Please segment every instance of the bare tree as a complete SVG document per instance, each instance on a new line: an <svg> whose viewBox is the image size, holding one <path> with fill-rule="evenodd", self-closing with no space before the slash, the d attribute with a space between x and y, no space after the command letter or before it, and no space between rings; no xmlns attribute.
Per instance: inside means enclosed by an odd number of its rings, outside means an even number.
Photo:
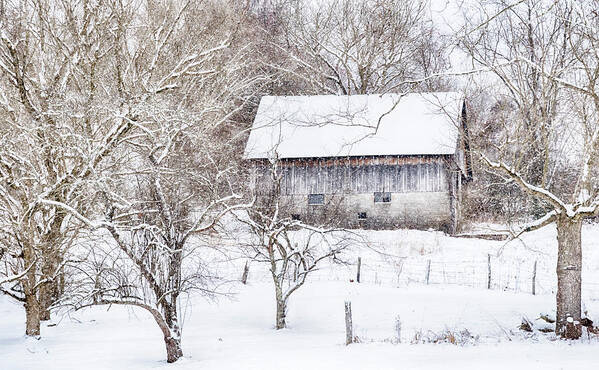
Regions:
<svg viewBox="0 0 599 370"><path fill-rule="evenodd" d="M344 251L359 239L344 229L333 229L309 225L294 219L285 211L286 203L281 196L280 187L281 178L279 168L278 161L273 160L269 169L270 180L266 186L271 187L266 195L257 195L253 205L246 213L236 213L238 219L249 228L249 237L243 239L241 243L253 261L267 264L274 284L276 307L276 316L275 325L276 329L282 329L287 326L286 319L288 303L291 295L304 285L309 275L316 271L324 262L343 263L341 257Z"/></svg>
<svg viewBox="0 0 599 370"><path fill-rule="evenodd" d="M222 150L228 137L219 137L218 127L227 119L229 106L211 105L204 99L200 108L211 113L203 113L179 106L178 110L152 111L146 122L144 133L132 138L127 153L128 164L120 167L119 173L111 178L109 183L100 184L100 193L105 205L105 218L100 221L83 220L91 227L106 230L111 237L107 247L100 249L93 247L87 248L80 264L70 267L75 285L65 303L79 309L90 305L117 304L140 307L150 312L163 333L168 362L175 362L183 355L181 345L181 319L179 311L179 296L194 291L210 296L217 293L215 285L220 281L203 263L202 245L197 237L211 232L221 217L234 209L246 207L240 203L241 196L235 193L235 184L231 182L233 163L230 153Z"/></svg>
<svg viewBox="0 0 599 370"><path fill-rule="evenodd" d="M599 106L598 81L599 58L596 53L599 43L596 34L599 24L599 19L593 11L599 4L595 1L581 3L569 1L541 2L524 0L514 3L499 1L483 8L483 19L477 20L470 13L461 43L477 67L482 66L492 72L491 81L498 101L504 101L504 124L485 151L478 150L481 160L491 169L504 178L506 183L516 185L525 192L543 203L547 211L542 217L516 230L513 237L552 223L557 223L558 257L556 272L558 278L556 334L566 338L578 338L581 334L581 270L582 266L581 227L584 220L599 214L599 194L596 180L599 132ZM568 176L566 180L558 181L564 174ZM503 89L497 89L498 83L502 83Z"/></svg>
<svg viewBox="0 0 599 370"><path fill-rule="evenodd" d="M269 13L272 18L275 13L280 21L274 24L282 31L280 37L274 41L277 49L288 57L276 66L272 61L268 64L302 82L306 89L318 93L341 94L362 94L396 92L403 92L416 86L422 90L439 90L447 87L440 78L431 78L416 83L412 81L441 72L447 65L445 40L433 27L427 12L428 1L384 0L363 1L353 0L339 0L315 2L299 0L283 2L284 6L276 7L269 3L274 12Z"/></svg>
<svg viewBox="0 0 599 370"><path fill-rule="evenodd" d="M214 179L207 171L202 171L200 176L184 176L185 172L196 169L192 167L176 168L170 160L168 173L158 172L152 163L154 159L150 157L147 162L149 169L137 169L144 174L134 176L135 188L125 189L130 195L119 199L130 201L125 208L114 199L108 205L106 221L101 225L112 237L106 247L98 249L97 245L88 248L86 253L93 253L94 257L85 256L82 263L72 267L76 271L73 278L77 285L70 294L68 303L78 309L91 305L116 304L140 307L150 312L163 334L167 355L167 362L174 362L182 356L181 339L182 321L179 310L179 296L195 291L207 295L217 294L216 284L221 281L204 264L202 244L195 236L211 230L220 217L235 206L227 208L226 202L237 198L234 194L220 199L213 199L214 192L219 191L218 184L205 182L207 178ZM196 191L204 197L198 200Z"/></svg>

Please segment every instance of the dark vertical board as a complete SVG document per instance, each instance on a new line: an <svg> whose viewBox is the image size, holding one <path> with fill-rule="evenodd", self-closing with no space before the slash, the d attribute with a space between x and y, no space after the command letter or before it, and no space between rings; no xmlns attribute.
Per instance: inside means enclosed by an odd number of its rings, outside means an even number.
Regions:
<svg viewBox="0 0 599 370"><path fill-rule="evenodd" d="M434 175L434 173L431 167L432 163L427 163L425 164L426 174L426 191L429 192L433 191Z"/></svg>
<svg viewBox="0 0 599 370"><path fill-rule="evenodd" d="M364 187L364 191L365 193L369 193L373 192L376 185L376 166L372 164L371 165L363 166L366 167L366 177Z"/></svg>
<svg viewBox="0 0 599 370"><path fill-rule="evenodd" d="M342 163L337 162L335 167L335 171L334 182L335 180L334 191L336 193L340 193L344 190L342 189L343 183L343 179L345 167Z"/></svg>
<svg viewBox="0 0 599 370"><path fill-rule="evenodd" d="M334 193L333 186L335 171L334 163L332 162L325 162L325 172L326 174L325 179L326 177L325 186L325 193L330 194Z"/></svg>
<svg viewBox="0 0 599 370"><path fill-rule="evenodd" d="M419 174L419 167L416 163L416 165L412 165L412 183L413 183L412 187L412 191L416 191L415 192L419 191L420 187Z"/></svg>
<svg viewBox="0 0 599 370"><path fill-rule="evenodd" d="M322 171L321 162L320 160L316 160L314 166L314 170L315 184L316 184L314 193L324 193L324 188L323 184Z"/></svg>
<svg viewBox="0 0 599 370"><path fill-rule="evenodd" d="M398 192L398 180L397 182L398 176L398 172L394 166L389 166L388 175L389 173L390 181L390 191L394 192Z"/></svg>
<svg viewBox="0 0 599 370"><path fill-rule="evenodd" d="M306 169L305 164L303 161L298 163L298 166L296 166L296 180L297 184L298 194L305 194L307 193L306 188Z"/></svg>
<svg viewBox="0 0 599 370"><path fill-rule="evenodd" d="M284 189L283 194L292 194L291 177L292 173L291 168L290 166L285 166L284 169L283 173L283 177Z"/></svg>
<svg viewBox="0 0 599 370"><path fill-rule="evenodd" d="M328 183L328 168L326 164L326 162L322 161L320 166L319 168L319 172L320 176L319 177L321 185L320 193L329 193L330 186Z"/></svg>
<svg viewBox="0 0 599 370"><path fill-rule="evenodd" d="M295 189L295 162L291 162L291 167L289 173L289 190L292 192L289 194L295 194L296 190Z"/></svg>
<svg viewBox="0 0 599 370"><path fill-rule="evenodd" d="M398 180L397 178L398 184L398 192L406 192L405 177L406 167L401 165L397 165L398 174L397 172Z"/></svg>
<svg viewBox="0 0 599 370"><path fill-rule="evenodd" d="M390 191L390 183L388 167L390 166L383 164L382 166L381 164L382 170L382 186L381 191L388 192L386 191Z"/></svg>
<svg viewBox="0 0 599 370"><path fill-rule="evenodd" d="M356 186L356 190L357 194L362 192L364 173L364 169L363 162L360 158L359 164L357 167Z"/></svg>
<svg viewBox="0 0 599 370"><path fill-rule="evenodd" d="M317 184L315 166L311 164L307 166L306 176L306 180L308 184L308 188L307 191L310 195L311 194L317 193Z"/></svg>
<svg viewBox="0 0 599 370"><path fill-rule="evenodd" d="M354 193L356 191L357 187L357 166L351 165L349 166L350 184L350 193Z"/></svg>
<svg viewBox="0 0 599 370"><path fill-rule="evenodd" d="M271 172L272 170L269 166L263 165L261 167L261 171L262 175L260 181L261 184L259 193L265 195L263 194L268 194L270 187Z"/></svg>
<svg viewBox="0 0 599 370"><path fill-rule="evenodd" d="M444 189L442 180L441 175L442 177L442 167L441 163L437 161L436 163L435 161L436 177L436 191L443 191Z"/></svg>
<svg viewBox="0 0 599 370"><path fill-rule="evenodd" d="M441 163L438 163L439 169L439 178L440 190L443 191L447 191L448 189L447 172L447 168L443 162L439 162Z"/></svg>

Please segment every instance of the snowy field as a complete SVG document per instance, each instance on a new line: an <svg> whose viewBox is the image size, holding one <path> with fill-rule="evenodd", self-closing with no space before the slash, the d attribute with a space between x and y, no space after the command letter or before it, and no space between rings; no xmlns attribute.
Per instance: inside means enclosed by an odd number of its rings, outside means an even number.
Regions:
<svg viewBox="0 0 599 370"><path fill-rule="evenodd" d="M555 304L553 275L556 249L555 230L549 227L525 236L524 240L510 243L473 239L451 238L439 232L405 231L367 232L368 245L354 248L347 256L347 260L363 259L362 283L349 282L355 277L355 266L326 266L291 298L288 316L288 329L274 331L274 294L264 267L252 264L248 286L234 285L235 295L210 302L200 297L190 298L192 304L184 305L183 348L186 357L174 364L166 364L162 335L149 314L142 310L120 307L98 307L62 316L55 315L54 321L42 327L42 340L24 339L24 313L21 307L4 297L0 297L0 369L135 369L158 368L191 369L593 369L598 367L599 340L585 338L579 342L555 341L552 334L521 332L518 327L524 317L541 326L540 314L552 314ZM599 265L599 252L594 245L599 238L599 225L588 225L583 228L583 247L585 266L583 273L584 308L591 319L599 319L599 292L597 288ZM352 301L354 327L360 343L344 346L344 300ZM421 343L443 333L453 333L464 343ZM535 259L537 263L538 295L530 294L530 273ZM233 275L241 271L242 260L238 260L222 269ZM492 290L486 290L488 254L491 254ZM432 262L428 285L424 284L428 259ZM401 344L395 329L397 317L401 323Z"/></svg>

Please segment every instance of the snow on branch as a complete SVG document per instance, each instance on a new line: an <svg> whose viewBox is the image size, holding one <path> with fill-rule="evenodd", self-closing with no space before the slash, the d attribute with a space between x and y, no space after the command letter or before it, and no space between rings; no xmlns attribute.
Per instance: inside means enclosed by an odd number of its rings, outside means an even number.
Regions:
<svg viewBox="0 0 599 370"><path fill-rule="evenodd" d="M571 206L567 205L553 193L543 188L530 184L513 168L500 161L496 162L490 160L488 157L481 153L478 153L486 164L486 165L507 175L512 179L524 190L530 194L548 202L555 208L557 212L565 212L570 217L574 217L575 213Z"/></svg>
<svg viewBox="0 0 599 370"><path fill-rule="evenodd" d="M61 202L44 199L39 199L38 202L39 203L61 208L68 212L77 219L82 222L89 227L95 230L108 225L105 221L92 221L87 218L81 214L72 207L66 204Z"/></svg>
<svg viewBox="0 0 599 370"><path fill-rule="evenodd" d="M515 231L510 231L511 237L508 239L511 240L516 239L525 233L537 230L554 222L556 218L559 213L555 210L548 212L548 213L542 217L525 225L518 230L514 232Z"/></svg>
<svg viewBox="0 0 599 370"><path fill-rule="evenodd" d="M37 260L34 260L26 269L19 273L0 280L0 285L3 285L20 279L27 275L27 274L37 262Z"/></svg>

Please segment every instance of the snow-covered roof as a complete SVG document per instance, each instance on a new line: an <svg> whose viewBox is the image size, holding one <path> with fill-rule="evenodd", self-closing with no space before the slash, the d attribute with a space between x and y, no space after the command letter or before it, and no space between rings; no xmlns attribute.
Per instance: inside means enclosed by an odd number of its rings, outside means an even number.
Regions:
<svg viewBox="0 0 599 370"><path fill-rule="evenodd" d="M391 155L436 155L456 153L458 130L456 124L464 96L455 92L445 93L426 93L340 96L331 95L309 96L266 96L262 98L249 136L244 155L245 159L273 158L300 158L323 157Z"/></svg>

